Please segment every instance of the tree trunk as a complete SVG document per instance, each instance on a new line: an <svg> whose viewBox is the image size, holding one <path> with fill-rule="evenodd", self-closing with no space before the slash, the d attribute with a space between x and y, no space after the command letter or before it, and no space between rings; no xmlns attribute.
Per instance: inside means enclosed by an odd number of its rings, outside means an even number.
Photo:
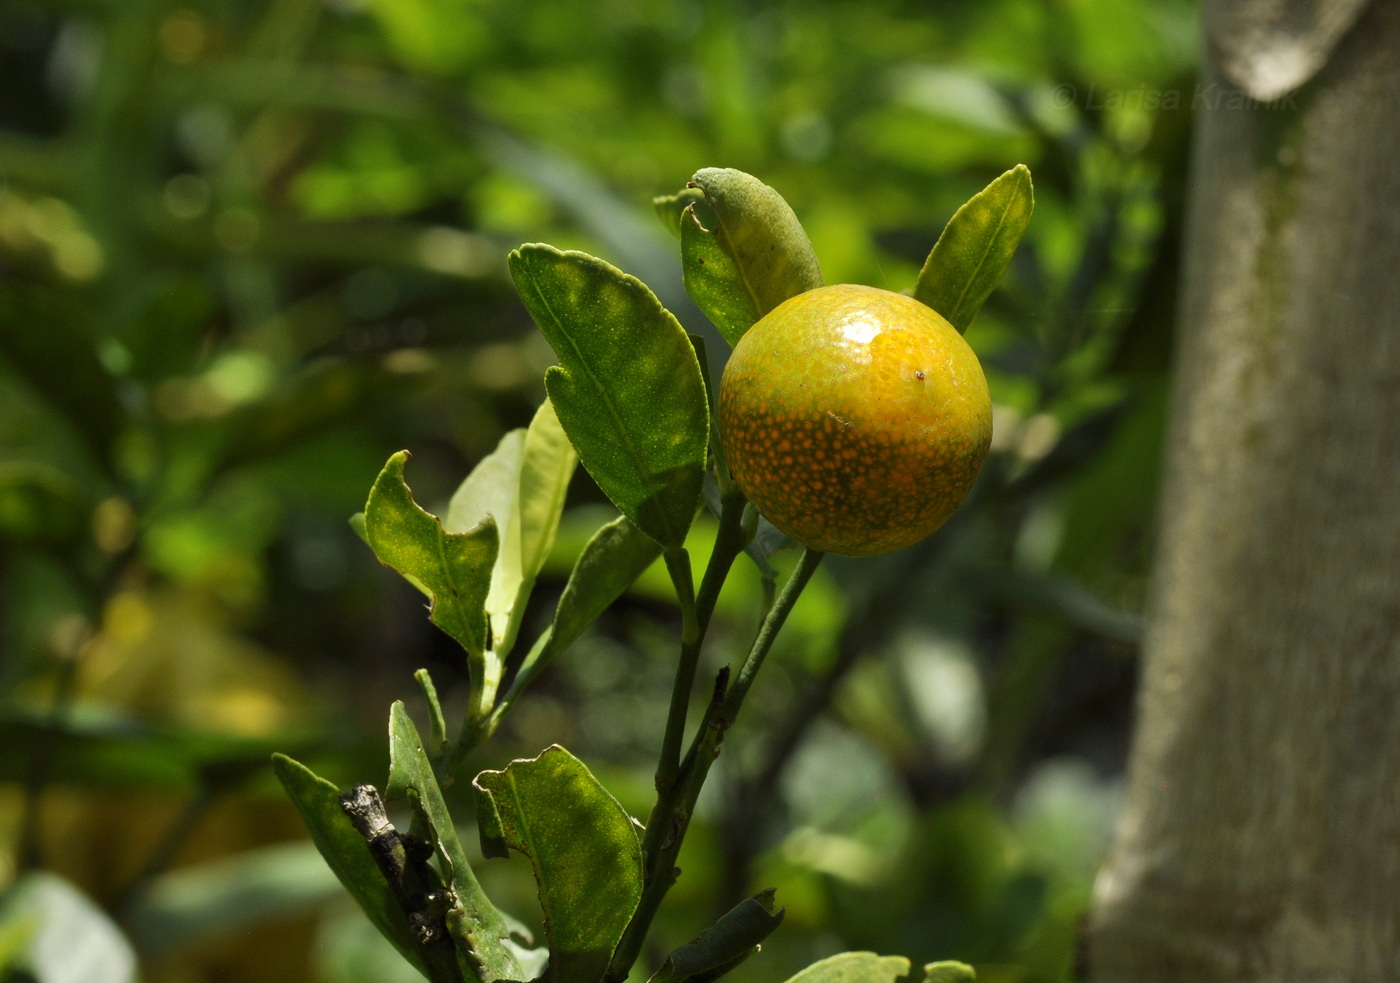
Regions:
<svg viewBox="0 0 1400 983"><path fill-rule="evenodd" d="M1172 430L1129 793L1115 843L1097 883L1089 956L1093 983L1400 980L1400 1L1207 0L1207 69L1196 100L1197 120ZM1248 93L1275 103L1241 104Z"/></svg>

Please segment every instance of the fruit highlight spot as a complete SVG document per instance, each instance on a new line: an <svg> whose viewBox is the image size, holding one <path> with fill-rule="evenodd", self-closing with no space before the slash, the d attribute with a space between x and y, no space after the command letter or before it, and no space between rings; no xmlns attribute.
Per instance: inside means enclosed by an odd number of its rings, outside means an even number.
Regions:
<svg viewBox="0 0 1400 983"><path fill-rule="evenodd" d="M737 344L722 378L718 401L720 441L733 478L755 507L778 528L809 548L854 556L879 555L912 545L943 524L967 496L987 455L991 438L991 407L986 381L976 357L961 335L933 310L906 296L867 286L835 285L804 292L784 302L755 324Z"/></svg>

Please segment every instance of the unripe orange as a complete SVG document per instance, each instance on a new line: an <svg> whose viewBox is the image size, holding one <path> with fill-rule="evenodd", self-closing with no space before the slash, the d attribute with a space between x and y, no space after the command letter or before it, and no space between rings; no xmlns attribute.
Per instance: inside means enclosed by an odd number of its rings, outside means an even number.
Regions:
<svg viewBox="0 0 1400 983"><path fill-rule="evenodd" d="M801 293L780 304L749 329L736 346L723 373L718 402L720 443L732 477L757 510L782 531L808 548L853 556L879 555L909 546L933 532L953 514L971 488L988 453L992 430L991 401L980 363L961 335L937 312L908 296L868 286L832 285Z"/></svg>

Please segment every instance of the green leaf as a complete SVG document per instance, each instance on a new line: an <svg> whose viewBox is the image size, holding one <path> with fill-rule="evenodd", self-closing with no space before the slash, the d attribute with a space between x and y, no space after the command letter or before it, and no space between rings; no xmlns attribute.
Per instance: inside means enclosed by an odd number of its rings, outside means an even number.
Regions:
<svg viewBox="0 0 1400 983"><path fill-rule="evenodd" d="M586 545L576 562L556 609L553 639L558 651L566 648L660 556L662 550L623 515L600 528Z"/></svg>
<svg viewBox="0 0 1400 983"><path fill-rule="evenodd" d="M491 575L491 589L486 596L486 614L490 621L496 654L503 659L514 646L526 605L554 541L569 483L579 460L547 398L526 430L512 430L471 472L452 498L444 525L448 532L462 532L474 527L488 515L495 519L500 545Z"/></svg>
<svg viewBox="0 0 1400 983"><path fill-rule="evenodd" d="M908 958L896 956L880 956L872 952L847 952L830 957L813 964L789 979L786 983L891 983L908 975L911 967Z"/></svg>
<svg viewBox="0 0 1400 983"><path fill-rule="evenodd" d="M528 856L534 868L550 951L550 962L544 978L552 983L594 983L602 977L640 898L642 886L641 848L631 818L579 760L556 744L534 759L513 761L504 771L483 771L474 782L483 850L488 856L503 856L510 847Z"/></svg>
<svg viewBox="0 0 1400 983"><path fill-rule="evenodd" d="M514 645L524 610L539 572L553 545L568 486L578 459L548 399L540 407L528 429L513 430L502 438L496 450L481 461L458 489L450 502L444 526L449 533L463 532L476 526L489 515L495 519L500 545L485 606L492 630L495 654L503 659Z"/></svg>
<svg viewBox="0 0 1400 983"><path fill-rule="evenodd" d="M390 728L390 774L385 797L407 800L415 813L415 832L420 825L433 846L455 896L452 912L448 916L448 924L482 981L521 979L521 969L504 943L510 933L505 919L485 895L470 866L418 732L401 701L396 701L391 707Z"/></svg>
<svg viewBox="0 0 1400 983"><path fill-rule="evenodd" d="M941 314L958 332L965 332L984 302L1000 281L1028 225L1035 204L1031 175L1026 165L1019 165L1003 174L958 209L941 234L919 274L913 297Z"/></svg>
<svg viewBox="0 0 1400 983"><path fill-rule="evenodd" d="M553 658L564 650L661 555L661 548L654 540L644 534L624 515L598 529L580 553L557 607L554 620L523 661L511 688L512 698L546 667Z"/></svg>
<svg viewBox="0 0 1400 983"><path fill-rule="evenodd" d="M547 399L539 408L527 430L521 476L521 537L522 571L528 583L533 583L553 548L569 485L578 461L577 455L551 403Z"/></svg>
<svg viewBox="0 0 1400 983"><path fill-rule="evenodd" d="M697 172L689 185L702 191L705 200L692 202L681 222L683 274L686 291L731 344L736 344L751 325L788 298L823 285L819 264L809 240L795 214L778 192L742 171L708 167Z"/></svg>
<svg viewBox="0 0 1400 983"><path fill-rule="evenodd" d="M706 459L708 420L706 396L697 359L686 333L643 283L591 255L561 251L542 244L528 244L510 253L510 268L523 302L561 361L546 373L546 387L559 419L589 473L620 510L665 547L680 547L696 511Z"/></svg>
<svg viewBox="0 0 1400 983"><path fill-rule="evenodd" d="M648 983L706 983L723 975L756 952L759 944L781 924L785 910L772 911L774 891L770 889L743 901L690 943L673 951Z"/></svg>
<svg viewBox="0 0 1400 983"><path fill-rule="evenodd" d="M965 963L954 961L942 961L926 964L924 968L925 975L923 983L975 983L976 974L973 968Z"/></svg>
<svg viewBox="0 0 1400 983"><path fill-rule="evenodd" d="M97 905L68 882L49 873L39 872L24 876L6 892L0 905L0 940L18 949L12 961L30 971L20 978L32 977L43 983L136 983L137 961L131 946L114 923Z"/></svg>
<svg viewBox="0 0 1400 983"><path fill-rule="evenodd" d="M367 844L340 806L340 790L298 762L282 754L274 754L272 758L274 772L294 804L322 857L377 929L409 960L422 969L406 918L369 851Z"/></svg>
<svg viewBox="0 0 1400 983"><path fill-rule="evenodd" d="M365 514L363 511L354 514L349 518L348 522L356 536L367 545L369 545L369 540L365 524Z"/></svg>
<svg viewBox="0 0 1400 983"><path fill-rule="evenodd" d="M445 717L435 685L428 670L424 668L414 672L414 679L418 682L428 706L430 725L430 740L434 754L438 753L448 745L447 731Z"/></svg>
<svg viewBox="0 0 1400 983"><path fill-rule="evenodd" d="M488 691L488 669L486 655L489 640L485 605L498 548L496 523L489 518L469 532L449 534L438 519L418 506L403 478L408 451L401 451L391 457L375 482L366 505L364 523L367 540L380 561L406 576L432 598L431 620L460 643L468 654L472 682L487 703L495 690Z"/></svg>
<svg viewBox="0 0 1400 983"><path fill-rule="evenodd" d="M519 428L504 435L493 452L481 460L452 495L442 526L449 534L464 533L490 518L497 530L498 548L491 570L489 587L484 606L491 632L492 650L503 656L508 646L504 637L522 579L520 541L520 475L526 431Z"/></svg>
<svg viewBox="0 0 1400 983"><path fill-rule="evenodd" d="M662 224L674 235L679 236L681 232L681 222L686 209L694 202L703 200L705 194L697 187L687 187L674 195L658 196L653 198L653 207Z"/></svg>

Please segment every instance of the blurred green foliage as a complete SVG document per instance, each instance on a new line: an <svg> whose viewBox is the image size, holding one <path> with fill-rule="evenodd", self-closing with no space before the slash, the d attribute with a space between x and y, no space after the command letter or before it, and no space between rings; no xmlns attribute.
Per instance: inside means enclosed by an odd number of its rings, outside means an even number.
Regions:
<svg viewBox="0 0 1400 983"><path fill-rule="evenodd" d="M1163 413L1195 46L1195 5L1187 0L959 0L953 3L576 0L5 0L0 3L0 760L0 884L21 883L0 912L0 973L63 956L16 900L41 895L106 947L123 944L74 884L127 934L146 980L397 980L312 854L266 766L269 748L291 751L340 781L383 773L383 709L396 697L416 704L411 671L430 665L450 708L463 701L461 654L428 623L417 594L377 564L347 525L389 453L412 449L419 500L440 513L462 476L538 405L549 354L508 283L505 254L523 240L584 248L643 278L692 331L705 332L716 372L728 348L683 294L677 245L649 209L702 166L740 167L780 190L809 229L827 281L906 288L954 208L1015 162L1036 173L1036 216L1007 279L967 334L985 364L996 407L994 457L964 513L925 544L887 558L830 564L807 593L719 764L646 962L688 940L740 897L771 885L788 918L734 980L776 980L844 948L969 961L991 981L1070 980L1078 921L1113 807L1122 762ZM547 673L473 769L567 743L635 816L649 805L649 765L664 719L676 614L664 573L656 569ZM603 506L581 476L535 603L545 613ZM715 651L753 631L762 580L746 562L724 595L712 635ZM527 864L493 860L480 867L486 889L514 914L536 911ZM1166 89L1186 93L1174 110L1147 97Z"/></svg>

